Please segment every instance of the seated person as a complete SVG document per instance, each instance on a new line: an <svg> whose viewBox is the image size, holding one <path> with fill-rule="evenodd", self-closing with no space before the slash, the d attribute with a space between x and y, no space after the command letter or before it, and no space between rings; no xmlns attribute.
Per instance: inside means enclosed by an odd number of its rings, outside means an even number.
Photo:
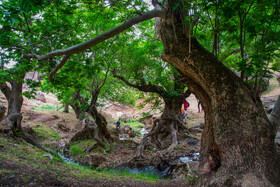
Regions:
<svg viewBox="0 0 280 187"><path fill-rule="evenodd" d="M136 135L135 130L134 132L132 128L131 127L129 133L128 131L129 137L134 138Z"/></svg>

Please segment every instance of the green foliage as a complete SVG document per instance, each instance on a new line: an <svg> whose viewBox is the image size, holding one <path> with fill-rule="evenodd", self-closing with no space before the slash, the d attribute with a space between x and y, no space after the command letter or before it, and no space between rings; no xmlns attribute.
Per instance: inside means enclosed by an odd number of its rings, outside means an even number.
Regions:
<svg viewBox="0 0 280 187"><path fill-rule="evenodd" d="M193 177L191 177L187 176L186 179L187 182L194 182L198 180L198 176L196 175Z"/></svg>

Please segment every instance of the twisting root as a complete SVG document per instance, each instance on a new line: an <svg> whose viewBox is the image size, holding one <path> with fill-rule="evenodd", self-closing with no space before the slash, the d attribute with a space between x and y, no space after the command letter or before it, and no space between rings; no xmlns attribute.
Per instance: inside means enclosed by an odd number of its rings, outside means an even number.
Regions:
<svg viewBox="0 0 280 187"><path fill-rule="evenodd" d="M145 147L150 146L154 147L158 149L162 149L164 145L164 143L160 140L164 140L169 135L171 135L171 144L166 148L162 151L157 152L155 155L161 157L168 156L171 154L178 143L177 136L177 132L181 130L189 130L179 119L171 118L166 118L162 119L156 119L150 132L144 136L139 146L135 155L132 159L133 160L141 160L145 158L143 153L145 148Z"/></svg>
<svg viewBox="0 0 280 187"><path fill-rule="evenodd" d="M4 125L11 129L12 132L15 137L19 137L23 142L31 144L44 151L53 154L55 154L55 152L49 149L48 149L42 145L29 134L23 131L22 127L21 126L22 115L20 113L16 113L14 114L8 115L5 119L1 121L0 125Z"/></svg>

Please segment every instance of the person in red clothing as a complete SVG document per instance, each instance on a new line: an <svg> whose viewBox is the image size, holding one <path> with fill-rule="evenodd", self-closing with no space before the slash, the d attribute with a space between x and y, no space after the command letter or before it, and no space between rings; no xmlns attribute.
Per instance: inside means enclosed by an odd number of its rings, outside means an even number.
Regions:
<svg viewBox="0 0 280 187"><path fill-rule="evenodd" d="M190 105L189 103L185 98L184 103L184 108L186 112L187 110Z"/></svg>
<svg viewBox="0 0 280 187"><path fill-rule="evenodd" d="M134 132L132 128L131 127L129 133L128 131L129 137L134 138L136 135L135 130Z"/></svg>

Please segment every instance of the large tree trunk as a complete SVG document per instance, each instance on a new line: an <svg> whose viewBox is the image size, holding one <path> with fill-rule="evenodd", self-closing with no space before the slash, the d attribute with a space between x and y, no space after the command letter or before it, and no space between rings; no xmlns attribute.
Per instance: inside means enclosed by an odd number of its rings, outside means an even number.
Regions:
<svg viewBox="0 0 280 187"><path fill-rule="evenodd" d="M159 157L157 156L164 157L168 156L171 154L178 142L177 133L187 129L182 122L181 107L185 98L185 94L181 94L183 95L172 97L167 97L163 98L165 103L164 111L160 119L155 120L152 128L148 134L144 135L143 139L138 147L135 157L135 159L144 159L144 151L145 147L150 146L157 148L159 151L153 156Z"/></svg>
<svg viewBox="0 0 280 187"><path fill-rule="evenodd" d="M77 119L79 120L83 120L85 117L85 112L80 109L79 104L75 103L77 104L70 104L70 105L73 109Z"/></svg>
<svg viewBox="0 0 280 187"><path fill-rule="evenodd" d="M107 123L106 119L102 116L102 114L98 112L96 107L95 106L91 106L89 110L88 109L88 113L92 116L96 123L98 127L99 134L99 138L104 141L106 142L108 141L112 141L113 139L110 134L107 128Z"/></svg>
<svg viewBox="0 0 280 187"><path fill-rule="evenodd" d="M178 7L174 12L171 7L166 20L157 23L160 38L164 46L164 51L162 58L177 68L188 79L187 83L192 92L202 101L205 112L205 127L202 136L200 158L200 174L208 174L207 184L215 186L238 186L251 184L256 186L275 185L280 185L280 159L275 147L274 142L276 127L269 122L259 98L254 97L245 83L221 63L216 57L201 46L195 38L191 38L191 54L189 54L189 39L183 27L183 14ZM178 1L169 0L169 3Z"/></svg>
<svg viewBox="0 0 280 187"><path fill-rule="evenodd" d="M22 107L23 101L23 97L21 96L22 92L22 87L23 83L21 82L15 81L17 80L13 80L9 83L11 83L11 93L9 98L8 99L8 113L7 115L18 113L20 113Z"/></svg>
<svg viewBox="0 0 280 187"><path fill-rule="evenodd" d="M21 96L22 92L22 83L15 80L13 80L10 82L11 88L5 83L1 83L0 86L0 88L2 92L5 96L8 102L8 109L7 116L14 114L19 114L21 111L22 106L23 102L23 97ZM14 128L22 130L21 129L21 120L17 120L17 122L16 123L12 123L14 124Z"/></svg>
<svg viewBox="0 0 280 187"><path fill-rule="evenodd" d="M1 121L1 125L5 125L10 128L14 135L14 136L18 137L24 141L25 141L31 144L44 151L48 152L52 154L55 154L55 152L42 146L36 139L29 134L23 131L21 124L22 119L22 115L20 114L23 102L23 97L21 96L22 92L22 87L23 83L15 80L10 81L11 87L10 89L7 85L8 84L1 84L0 87L1 90L4 94L8 102L8 110L7 117L3 120Z"/></svg>

